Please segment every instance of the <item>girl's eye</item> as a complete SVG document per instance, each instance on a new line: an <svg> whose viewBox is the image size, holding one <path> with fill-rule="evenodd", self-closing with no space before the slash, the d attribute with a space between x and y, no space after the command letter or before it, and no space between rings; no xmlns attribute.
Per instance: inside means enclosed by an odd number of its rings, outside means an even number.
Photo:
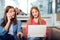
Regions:
<svg viewBox="0 0 60 40"><path fill-rule="evenodd" d="M32 13L34 13L33 11Z"/></svg>
<svg viewBox="0 0 60 40"><path fill-rule="evenodd" d="M14 9L9 9L9 11L10 13L14 12Z"/></svg>
<svg viewBox="0 0 60 40"><path fill-rule="evenodd" d="M10 13L11 13L15 11L10 11Z"/></svg>
<svg viewBox="0 0 60 40"><path fill-rule="evenodd" d="M37 11L33 12L31 13L37 13Z"/></svg>
<svg viewBox="0 0 60 40"><path fill-rule="evenodd" d="M12 13L12 11L9 12Z"/></svg>
<svg viewBox="0 0 60 40"><path fill-rule="evenodd" d="M37 11L34 12L37 13Z"/></svg>

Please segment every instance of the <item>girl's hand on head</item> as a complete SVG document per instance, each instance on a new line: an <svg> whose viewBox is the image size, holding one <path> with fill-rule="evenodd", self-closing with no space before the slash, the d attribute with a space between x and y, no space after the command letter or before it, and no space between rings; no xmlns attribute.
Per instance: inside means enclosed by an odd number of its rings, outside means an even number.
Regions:
<svg viewBox="0 0 60 40"><path fill-rule="evenodd" d="M8 21L11 21L12 18L10 14L11 13L7 13L7 17Z"/></svg>

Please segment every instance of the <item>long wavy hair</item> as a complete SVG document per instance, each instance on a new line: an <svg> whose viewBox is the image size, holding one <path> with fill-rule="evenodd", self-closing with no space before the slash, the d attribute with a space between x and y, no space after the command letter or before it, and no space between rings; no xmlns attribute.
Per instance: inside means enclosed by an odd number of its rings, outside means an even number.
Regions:
<svg viewBox="0 0 60 40"><path fill-rule="evenodd" d="M30 16L28 22L29 25L33 24L32 23L32 19L34 18L32 14L32 10L35 9L38 11L38 24L39 24L43 25L42 18L40 14L40 12L38 8L36 7L32 7L30 11Z"/></svg>
<svg viewBox="0 0 60 40"><path fill-rule="evenodd" d="M14 25L18 24L17 23L16 14L15 10L13 6L7 6L5 10L3 20L4 20L1 25L2 26L4 27L7 23L8 19L7 21L7 14L9 10L9 9L13 8L15 13L14 19L13 17L11 20L11 24L13 22Z"/></svg>

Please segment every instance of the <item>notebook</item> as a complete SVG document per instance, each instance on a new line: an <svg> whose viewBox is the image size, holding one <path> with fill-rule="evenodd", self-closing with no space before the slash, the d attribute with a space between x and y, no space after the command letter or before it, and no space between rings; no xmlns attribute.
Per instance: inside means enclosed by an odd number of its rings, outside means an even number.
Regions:
<svg viewBox="0 0 60 40"><path fill-rule="evenodd" d="M46 27L48 26L44 25L28 25L28 37L46 37Z"/></svg>

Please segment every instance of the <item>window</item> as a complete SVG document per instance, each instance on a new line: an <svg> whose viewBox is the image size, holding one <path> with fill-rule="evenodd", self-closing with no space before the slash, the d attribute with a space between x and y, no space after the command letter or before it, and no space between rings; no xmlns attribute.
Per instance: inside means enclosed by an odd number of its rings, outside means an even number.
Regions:
<svg viewBox="0 0 60 40"><path fill-rule="evenodd" d="M55 9L56 13L60 13L60 0L56 0L56 11Z"/></svg>

